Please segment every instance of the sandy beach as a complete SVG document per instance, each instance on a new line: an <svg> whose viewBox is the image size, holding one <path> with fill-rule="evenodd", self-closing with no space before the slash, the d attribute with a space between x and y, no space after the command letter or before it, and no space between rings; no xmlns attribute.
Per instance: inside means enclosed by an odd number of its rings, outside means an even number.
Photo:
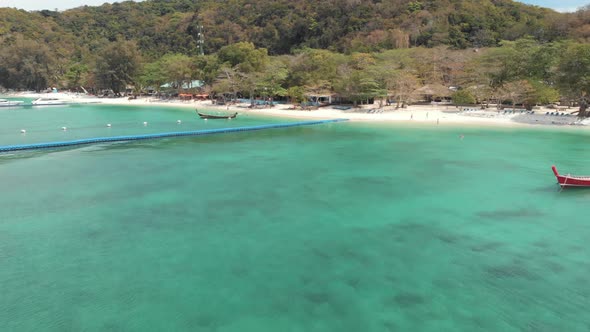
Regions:
<svg viewBox="0 0 590 332"><path fill-rule="evenodd" d="M379 104L367 105L360 105L360 107L343 110L330 106L322 107L312 110L294 109L293 104L276 104L271 107L264 107L252 108L246 103L241 103L226 105L215 105L210 100L204 101L193 100L185 101L176 99L166 100L150 97L140 97L136 99L123 98L99 98L82 94L56 93L20 93L10 95L14 97L35 98L49 95L65 99L75 103L99 103L112 105L167 106L202 110L206 112L221 113L257 114L261 115L302 119L324 119L345 118L351 121L395 122L411 124L494 126L512 127L525 126L571 126L588 128L590 124L590 119L581 121L574 115L568 114L578 109L574 108L556 110L537 106L533 112L504 110L498 111L495 107L486 109L471 107L458 107L451 105L412 105L402 109L398 109L394 106L387 106L379 108Z"/></svg>

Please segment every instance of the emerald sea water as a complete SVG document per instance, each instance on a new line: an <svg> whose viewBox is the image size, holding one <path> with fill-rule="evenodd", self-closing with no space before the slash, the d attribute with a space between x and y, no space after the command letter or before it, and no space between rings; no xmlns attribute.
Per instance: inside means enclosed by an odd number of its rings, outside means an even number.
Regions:
<svg viewBox="0 0 590 332"><path fill-rule="evenodd" d="M588 331L590 327L590 247L590 190L560 190L550 169L554 163L562 173L590 173L587 130L580 129L544 128L465 128L430 125L410 126L370 123L338 123L315 126L54 149L0 155L0 331L490 331ZM233 120L200 120L191 109L119 106L87 105L63 107L0 109L0 146L96 137L218 128L296 121L242 114Z"/></svg>

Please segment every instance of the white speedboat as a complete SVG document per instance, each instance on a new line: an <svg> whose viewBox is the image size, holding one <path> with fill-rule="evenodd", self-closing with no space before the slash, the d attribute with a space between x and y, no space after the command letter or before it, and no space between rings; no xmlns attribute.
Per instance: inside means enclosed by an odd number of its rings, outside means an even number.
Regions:
<svg viewBox="0 0 590 332"><path fill-rule="evenodd" d="M42 97L32 101L32 105L35 106L42 106L59 105L63 105L70 104L71 102L67 100L55 97Z"/></svg>
<svg viewBox="0 0 590 332"><path fill-rule="evenodd" d="M3 99L0 99L0 107L7 107L22 106L24 102L25 101L19 101Z"/></svg>

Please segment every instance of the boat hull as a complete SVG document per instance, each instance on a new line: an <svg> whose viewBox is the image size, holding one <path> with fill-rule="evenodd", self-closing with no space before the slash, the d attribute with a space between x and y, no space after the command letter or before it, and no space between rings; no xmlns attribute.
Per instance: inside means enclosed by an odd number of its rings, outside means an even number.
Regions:
<svg viewBox="0 0 590 332"><path fill-rule="evenodd" d="M14 101L2 99L0 99L0 107L8 107L23 106L24 102L22 101Z"/></svg>
<svg viewBox="0 0 590 332"><path fill-rule="evenodd" d="M198 114L200 118L205 119L231 119L236 118L238 113L237 112L233 114L227 115L213 115L201 113L197 111L197 115Z"/></svg>
<svg viewBox="0 0 590 332"><path fill-rule="evenodd" d="M70 104L71 102L67 100L61 99L63 98L49 97L41 97L31 102L32 106L58 106Z"/></svg>
<svg viewBox="0 0 590 332"><path fill-rule="evenodd" d="M567 187L590 187L590 176L583 176L563 175L559 174L555 166L552 166L553 173L556 177L558 183L562 188Z"/></svg>
<svg viewBox="0 0 590 332"><path fill-rule="evenodd" d="M46 103L40 102L38 103L32 103L32 106L57 106L70 104L67 102L62 102Z"/></svg>

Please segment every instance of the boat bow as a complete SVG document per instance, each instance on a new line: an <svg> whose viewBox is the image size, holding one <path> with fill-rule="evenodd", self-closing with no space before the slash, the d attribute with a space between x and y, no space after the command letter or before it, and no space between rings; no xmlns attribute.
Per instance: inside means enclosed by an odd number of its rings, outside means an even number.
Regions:
<svg viewBox="0 0 590 332"><path fill-rule="evenodd" d="M561 175L553 164L552 170L556 178L558 183L562 188L567 187L590 187L590 176L578 176L569 174L565 175Z"/></svg>

